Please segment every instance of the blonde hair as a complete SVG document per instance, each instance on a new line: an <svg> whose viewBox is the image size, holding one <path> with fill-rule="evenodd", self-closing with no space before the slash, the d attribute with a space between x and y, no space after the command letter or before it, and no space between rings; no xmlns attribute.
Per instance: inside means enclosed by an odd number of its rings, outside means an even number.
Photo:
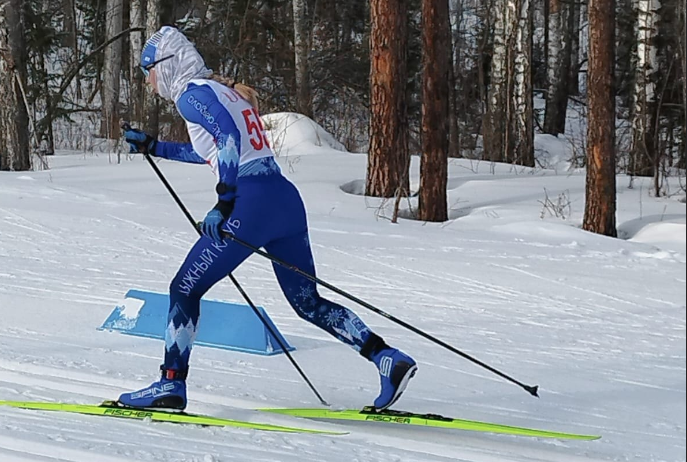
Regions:
<svg viewBox="0 0 687 462"><path fill-rule="evenodd" d="M236 82L232 79L213 73L209 78L210 79L220 83L235 90L257 110L259 110L258 92L250 86L240 83Z"/></svg>

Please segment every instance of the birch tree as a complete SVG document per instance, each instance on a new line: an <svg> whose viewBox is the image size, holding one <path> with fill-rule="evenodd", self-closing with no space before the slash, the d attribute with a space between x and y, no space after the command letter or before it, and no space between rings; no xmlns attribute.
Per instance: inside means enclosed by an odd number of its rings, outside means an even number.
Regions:
<svg viewBox="0 0 687 462"><path fill-rule="evenodd" d="M512 73L508 47L513 28L513 13L508 6L509 0L494 0L492 6L494 38L491 66L490 85L488 93L487 108L483 134L485 153L485 157L492 162L502 162L506 160L506 155L510 147L509 120L511 116L512 110L508 96Z"/></svg>
<svg viewBox="0 0 687 462"><path fill-rule="evenodd" d="M308 29L309 22L307 17L306 0L292 0L293 8L294 40L295 62L296 98L298 112L312 118L313 117L312 100L310 85L310 68L309 64L310 40L310 33Z"/></svg>
<svg viewBox="0 0 687 462"><path fill-rule="evenodd" d="M492 10L494 26L494 46L491 65L491 82L488 94L486 115L483 134L486 159L496 162L515 162L522 165L534 166L533 138L531 65L532 55L532 7L531 0L495 0Z"/></svg>
<svg viewBox="0 0 687 462"><path fill-rule="evenodd" d="M615 45L615 0L590 0L588 8L589 20L588 86L587 172L586 181L586 196L583 229L589 231L614 237L617 236L616 222L615 125L614 53Z"/></svg>
<svg viewBox="0 0 687 462"><path fill-rule="evenodd" d="M407 45L407 7L406 0L371 0L370 7L371 24L370 37L371 48L370 55L370 135L366 187L366 195L378 197L393 197L397 194L401 196L407 195L409 191L409 166L410 162L407 134L408 130L406 92L407 65L406 61Z"/></svg>
<svg viewBox="0 0 687 462"><path fill-rule="evenodd" d="M534 152L534 132L531 65L532 57L532 47L533 7L532 0L519 0L514 3L518 14L516 31L514 43L514 57L515 61L514 76L513 102L512 106L514 109L513 118L511 122L513 135L512 162L531 167L535 167Z"/></svg>
<svg viewBox="0 0 687 462"><path fill-rule="evenodd" d="M656 80L658 70L657 49L656 43L658 28L658 11L660 7L659 0L637 0L636 53L635 82L634 87L632 129L632 142L628 172L630 175L645 176L654 176L658 153L656 126L657 119Z"/></svg>
<svg viewBox="0 0 687 462"><path fill-rule="evenodd" d="M449 139L449 66L452 66L448 0L422 0L423 79L422 86L422 153L418 219L425 221L443 222L448 219L446 191L447 183L447 170Z"/></svg>
<svg viewBox="0 0 687 462"><path fill-rule="evenodd" d="M548 18L547 89L544 128L545 133L556 135L565 132L566 113L567 107L570 70L571 50L570 24L572 19L571 12L572 1L568 0L547 0L549 3Z"/></svg>
<svg viewBox="0 0 687 462"><path fill-rule="evenodd" d="M23 0L0 0L0 99L2 103L0 107L0 170L23 171L31 169L31 162L29 140L29 121L24 96L27 82L25 37L24 39Z"/></svg>
<svg viewBox="0 0 687 462"><path fill-rule="evenodd" d="M105 49L104 57L103 76L101 91L101 98L102 104L100 132L102 137L111 138L118 138L120 133L119 122L119 102L122 47L122 42L118 39ZM122 31L123 19L123 0L107 0L106 7L106 38L109 39Z"/></svg>

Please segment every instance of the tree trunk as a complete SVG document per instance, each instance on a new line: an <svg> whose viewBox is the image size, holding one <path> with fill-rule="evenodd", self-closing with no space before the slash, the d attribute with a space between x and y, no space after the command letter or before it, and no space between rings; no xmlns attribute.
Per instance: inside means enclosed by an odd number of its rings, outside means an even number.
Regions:
<svg viewBox="0 0 687 462"><path fill-rule="evenodd" d="M491 75L491 67L493 59L493 53L490 53L490 44L493 15L490 8L485 6L480 10L484 19L478 19L474 21L474 25L477 30L477 65L480 111L484 150L483 158L488 158L486 137L484 138L485 133L489 132L491 126L489 118L490 104L490 81L494 78ZM465 88L465 79L462 78L461 70L463 61L461 59L461 67L457 67L456 76L461 84L461 88ZM476 143L471 143L471 149L475 149ZM491 0L492 9L496 8Z"/></svg>
<svg viewBox="0 0 687 462"><path fill-rule="evenodd" d="M589 16L588 106L587 156L588 154L585 211L583 225L585 230L613 237L617 237L616 220L615 130L614 52L615 46L615 0L590 0L588 8Z"/></svg>
<svg viewBox="0 0 687 462"><path fill-rule="evenodd" d="M547 83L548 88L546 102L544 129L545 133L556 135L565 132L566 112L567 108L571 53L571 41L569 35L570 29L569 25L571 5L567 0L549 0L548 30L549 34L547 64Z"/></svg>
<svg viewBox="0 0 687 462"><path fill-rule="evenodd" d="M306 0L292 0L293 8L294 38L296 90L297 96L296 100L297 112L312 118L313 116L311 91L310 86L310 67L309 62L310 42L309 23L307 15Z"/></svg>
<svg viewBox="0 0 687 462"><path fill-rule="evenodd" d="M534 124L532 80L531 64L532 60L533 18L533 7L532 0L515 0L516 7L515 11L519 14L514 46L515 64L514 70L513 107L512 131L513 137L512 162L522 165L531 167L535 167L534 150Z"/></svg>
<svg viewBox="0 0 687 462"><path fill-rule="evenodd" d="M549 57L549 51L550 33L549 29L550 19L550 0L541 0L543 4L543 26L544 30L543 57L543 61L546 67L548 67ZM547 85L548 83L548 77L547 79Z"/></svg>
<svg viewBox="0 0 687 462"><path fill-rule="evenodd" d="M487 111L484 124L483 137L485 158L493 162L504 162L507 158L507 154L510 150L509 126L508 121L511 115L509 92L512 73L508 41L512 32L513 15L507 4L507 0L494 0L492 9L494 29L494 36L493 51L491 63L490 84L487 99Z"/></svg>
<svg viewBox="0 0 687 462"><path fill-rule="evenodd" d="M366 187L366 195L378 197L392 197L397 194L407 195L409 191L409 173L408 128L406 96L407 65L406 61L407 45L407 7L406 0L372 0L370 7L371 26L370 37L371 48L370 57L370 135Z"/></svg>
<svg viewBox="0 0 687 462"><path fill-rule="evenodd" d="M120 130L119 125L119 104L122 46L122 42L118 39L105 49L104 57L103 78L101 93L102 104L100 133L102 137L114 139L119 137ZM122 0L107 0L106 13L106 39L111 38L122 31L123 11L123 5Z"/></svg>
<svg viewBox="0 0 687 462"><path fill-rule="evenodd" d="M144 39L143 32L133 32L129 35L130 51L130 59L131 101L129 109L130 120L136 124L137 128L141 126L144 119L143 114L144 99L143 80L143 75L140 69L142 48ZM138 27L145 28L145 0L130 0L130 9L129 13L130 21L130 27L134 28Z"/></svg>
<svg viewBox="0 0 687 462"><path fill-rule="evenodd" d="M73 62L78 60L78 47L77 30L76 7L75 0L63 0L62 4L64 11L64 30L66 37L66 43L63 45L70 47L73 54L70 60Z"/></svg>
<svg viewBox="0 0 687 462"><path fill-rule="evenodd" d="M145 101L145 113L146 119L144 129L155 137L159 134L159 102L151 86L150 84L144 85ZM146 0L146 39L150 38L160 27L160 0Z"/></svg>
<svg viewBox="0 0 687 462"><path fill-rule="evenodd" d="M680 168L684 169L687 168L687 4L682 1L680 18L682 27L680 32L681 38L681 43L682 79L683 112L682 127L682 146L680 158Z"/></svg>
<svg viewBox="0 0 687 462"><path fill-rule="evenodd" d="M637 33L635 78L634 93L634 107L632 125L632 142L628 174L635 176L654 176L656 160L658 155L657 136L655 128L657 115L656 82L658 68L656 40L658 29L658 10L660 6L658 0L639 0L637 4Z"/></svg>
<svg viewBox="0 0 687 462"><path fill-rule="evenodd" d="M62 46L58 51L58 55L63 62L66 69L75 65L79 60L79 52L78 31L76 7L76 0L62 0L62 7L64 11L63 29L64 35ZM77 76L74 83L75 89L75 96L78 101L82 98L81 87L79 77Z"/></svg>
<svg viewBox="0 0 687 462"><path fill-rule="evenodd" d="M459 107L457 93L455 71L453 63L451 59L448 70L449 74L449 121L449 157L459 158L463 157L461 145L461 135L458 120L458 116L457 112Z"/></svg>
<svg viewBox="0 0 687 462"><path fill-rule="evenodd" d="M581 10L581 0L572 0L571 8L570 29L569 33L570 41L570 71L568 93L570 95L579 95L579 87L580 55L579 51L580 43L580 32Z"/></svg>
<svg viewBox="0 0 687 462"><path fill-rule="evenodd" d="M455 18L456 24L450 32L450 45L449 80L449 157L462 157L461 135L459 125L458 111L459 107L457 86L456 69L461 56L460 50L459 27L462 20L463 9L461 1L454 2L455 8L449 7L449 17ZM451 26L449 21L449 28Z"/></svg>
<svg viewBox="0 0 687 462"><path fill-rule="evenodd" d="M54 118L51 106L51 95L48 78L47 66L49 66L48 58L47 54L37 58L37 66L39 67L41 75L45 76L42 83L42 97L45 110L45 116L44 121L45 125L36 127L38 132L34 135L40 146L44 146L41 149L43 155L50 155L54 154L55 148L53 128L53 124Z"/></svg>
<svg viewBox="0 0 687 462"><path fill-rule="evenodd" d="M19 171L31 170L31 161L29 135L29 122L27 110L22 92L22 85L25 90L27 82L26 57L26 49L24 33L23 6L23 0L0 0L0 99L2 103L0 107L0 170Z"/></svg>
<svg viewBox="0 0 687 462"><path fill-rule="evenodd" d="M448 220L447 201L447 176L449 120L449 65L452 65L448 0L422 0L423 79L422 86L422 152L418 219L425 221L442 222Z"/></svg>
<svg viewBox="0 0 687 462"><path fill-rule="evenodd" d="M620 106L621 110L625 111L632 112L634 91L633 86L635 75L635 64L633 61L635 56L637 19L635 6L639 0L616 0L616 19L615 38L616 44L615 55L616 59L615 72L615 83L617 102Z"/></svg>
<svg viewBox="0 0 687 462"><path fill-rule="evenodd" d="M494 15L494 47L491 65L491 83L487 104L487 114L485 119L483 135L486 159L496 162L507 162L530 166L534 166L532 81L531 73L533 13L531 0L494 0L492 11Z"/></svg>

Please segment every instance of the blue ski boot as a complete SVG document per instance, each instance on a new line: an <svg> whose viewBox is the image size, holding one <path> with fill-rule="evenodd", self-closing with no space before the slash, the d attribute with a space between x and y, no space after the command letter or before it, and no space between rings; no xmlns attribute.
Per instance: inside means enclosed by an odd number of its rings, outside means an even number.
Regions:
<svg viewBox="0 0 687 462"><path fill-rule="evenodd" d="M410 380L415 374L418 368L416 362L409 356L397 349L389 347L381 338L374 334L372 334L361 350L361 354L371 361L377 366L380 375L381 389L380 395L374 400L374 407L379 411L387 409L395 403L401 396L405 390Z"/></svg>
<svg viewBox="0 0 687 462"><path fill-rule="evenodd" d="M135 408L157 408L183 410L187 406L186 385L185 381L188 371L178 371L167 369L161 366L162 374L161 379L147 387L133 392L121 394L117 402L124 406Z"/></svg>

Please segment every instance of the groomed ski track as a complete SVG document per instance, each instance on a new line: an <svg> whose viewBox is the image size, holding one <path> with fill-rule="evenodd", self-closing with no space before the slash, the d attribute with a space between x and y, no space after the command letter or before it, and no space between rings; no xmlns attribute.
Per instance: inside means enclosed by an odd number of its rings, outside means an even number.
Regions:
<svg viewBox="0 0 687 462"><path fill-rule="evenodd" d="M319 276L528 383L541 385L541 399L535 399L517 387L363 309L350 305L387 341L412 353L421 367L396 409L545 429L603 435L600 441L563 441L373 424L328 423L257 413L251 409L270 407L315 407L318 402L283 356L266 357L202 348L194 350L189 381L189 412L276 424L349 431L347 436L289 435L233 429L202 428L0 408L0 462L108 462L112 461L273 462L685 462L685 252L651 244L589 235L568 222L539 219L543 191L567 190L580 213L584 175L517 175L506 168L494 177L485 163L483 175L475 175L465 160L451 165L453 221L439 225L404 221L397 227L377 217L382 202L344 193L339 187L364 173L365 156L330 154L306 157L289 167L290 158L279 162L305 194ZM97 403L155 380L164 343L96 330L130 287L164 291L196 236L142 159L112 165L107 156L56 156L51 171L3 175L0 186L0 399ZM283 299L269 263L253 256L234 274L255 303L264 307L296 349L293 355L325 398L337 408L357 408L371 403L379 389L376 370L349 349L297 317ZM201 218L213 201L211 172L163 161L160 166L194 214ZM639 190L620 189L619 224L638 217ZM679 214L667 200L654 203L642 196L642 214L666 221ZM221 282L208 297L242 302L230 282Z"/></svg>

